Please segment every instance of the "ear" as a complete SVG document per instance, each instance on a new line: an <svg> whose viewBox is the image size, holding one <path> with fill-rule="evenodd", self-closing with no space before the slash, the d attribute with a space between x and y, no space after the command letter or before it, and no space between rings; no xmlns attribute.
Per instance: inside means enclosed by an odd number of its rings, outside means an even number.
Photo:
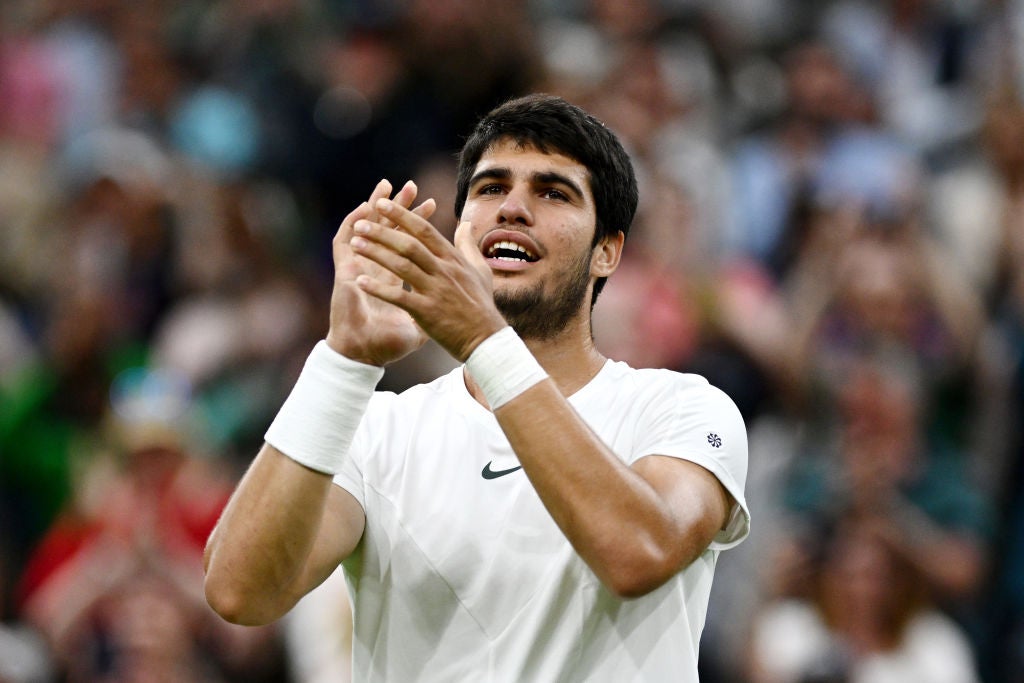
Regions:
<svg viewBox="0 0 1024 683"><path fill-rule="evenodd" d="M591 274L596 277L608 277L617 269L622 253L625 236L621 230L614 235L603 238L593 249L591 263Z"/></svg>

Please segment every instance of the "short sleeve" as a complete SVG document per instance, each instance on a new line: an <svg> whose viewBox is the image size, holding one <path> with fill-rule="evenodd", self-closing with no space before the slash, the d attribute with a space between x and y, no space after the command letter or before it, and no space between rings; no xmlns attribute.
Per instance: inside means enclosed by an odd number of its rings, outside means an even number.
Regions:
<svg viewBox="0 0 1024 683"><path fill-rule="evenodd" d="M634 452L631 461L647 455L664 455L688 460L708 470L719 480L735 501L727 526L717 534L710 547L716 550L723 550L738 545L750 532L750 514L744 494L748 463L748 450L746 430L742 417L734 403L725 393L698 378L673 373L670 380L660 384L638 418Z"/></svg>
<svg viewBox="0 0 1024 683"><path fill-rule="evenodd" d="M354 458L350 456L346 458L341 468L335 475L332 482L344 489L357 499L360 505L365 511L365 499L363 487L363 480L361 471Z"/></svg>

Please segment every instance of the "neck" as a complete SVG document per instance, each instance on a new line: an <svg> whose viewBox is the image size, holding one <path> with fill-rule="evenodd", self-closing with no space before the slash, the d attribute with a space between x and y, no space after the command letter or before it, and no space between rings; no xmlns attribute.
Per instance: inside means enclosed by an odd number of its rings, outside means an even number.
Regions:
<svg viewBox="0 0 1024 683"><path fill-rule="evenodd" d="M539 363L545 370L564 396L570 396L591 381L605 364L606 358L595 348L591 334L589 314L578 318L555 337L541 340L528 338L524 338L525 343ZM487 405L479 388L471 376L464 371L464 378L467 388L475 399L483 405Z"/></svg>
<svg viewBox="0 0 1024 683"><path fill-rule="evenodd" d="M607 359L595 348L588 324L586 328L567 332L565 337L540 341L536 340L526 339L526 343L537 360L546 371L564 395L568 396L581 388L593 379L603 366Z"/></svg>

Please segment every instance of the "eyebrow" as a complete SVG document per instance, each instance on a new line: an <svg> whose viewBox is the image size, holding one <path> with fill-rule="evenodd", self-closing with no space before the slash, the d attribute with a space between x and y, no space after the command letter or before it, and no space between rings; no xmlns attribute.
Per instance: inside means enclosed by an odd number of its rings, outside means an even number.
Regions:
<svg viewBox="0 0 1024 683"><path fill-rule="evenodd" d="M585 197L583 190L574 180L563 174L552 171L537 171L530 176L530 180L533 184L542 185L560 184L566 187L579 198ZM472 187L482 180L488 179L495 180L508 180L513 176L510 169L506 167L494 167L479 171L471 177L469 185Z"/></svg>

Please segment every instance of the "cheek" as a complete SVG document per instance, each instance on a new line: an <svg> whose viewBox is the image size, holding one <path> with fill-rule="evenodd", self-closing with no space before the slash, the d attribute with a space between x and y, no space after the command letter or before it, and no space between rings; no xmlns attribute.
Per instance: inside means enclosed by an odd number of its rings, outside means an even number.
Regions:
<svg viewBox="0 0 1024 683"><path fill-rule="evenodd" d="M470 220L474 222L488 222L493 221L501 204L499 196L472 196L467 199L463 206L461 220Z"/></svg>
<svg viewBox="0 0 1024 683"><path fill-rule="evenodd" d="M564 217L560 220L556 219L547 224L553 227L547 234L547 242L562 251L569 253L576 253L584 249L590 249L594 233L594 228L585 222Z"/></svg>
<svg viewBox="0 0 1024 683"><path fill-rule="evenodd" d="M578 234L574 234L572 226L564 225L559 225L546 239L547 245L557 253L566 255L578 253L580 249L584 246L584 241Z"/></svg>

